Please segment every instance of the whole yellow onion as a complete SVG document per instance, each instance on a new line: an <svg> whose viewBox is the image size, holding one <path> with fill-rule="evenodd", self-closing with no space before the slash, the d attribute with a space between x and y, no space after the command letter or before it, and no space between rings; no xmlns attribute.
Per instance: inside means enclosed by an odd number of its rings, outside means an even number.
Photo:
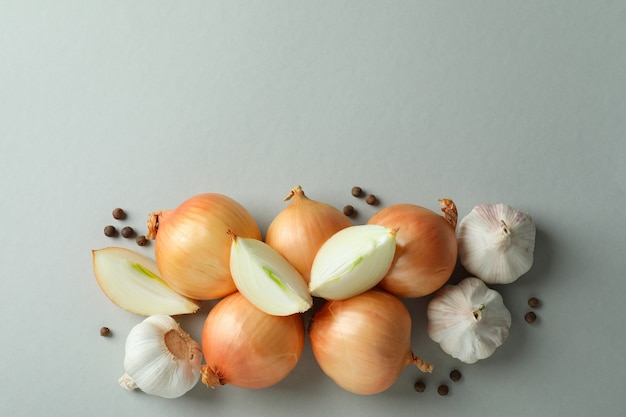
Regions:
<svg viewBox="0 0 626 417"><path fill-rule="evenodd" d="M255 307L240 293L236 292L219 301L208 314L204 324L202 335L202 348L206 364L201 367L202 380L205 385L216 387L228 384L242 388L257 389L269 387L281 381L295 368L301 357L304 346L305 334L303 316L298 313L287 316L276 316L265 313Z"/></svg>
<svg viewBox="0 0 626 417"><path fill-rule="evenodd" d="M369 219L367 223L398 229L396 236L396 252L390 269L380 282L378 286L399 297L414 298L420 297L433 293L444 285L452 275L457 261L457 243L455 231L457 216L456 206L450 199L441 199L441 205L444 216L438 214L426 208L411 204L398 204L381 209Z"/></svg>
<svg viewBox="0 0 626 417"><path fill-rule="evenodd" d="M411 316L404 304L396 297L384 291L378 290L370 290L348 299L328 301L315 313L310 324L309 336L313 353L323 372L342 388L350 392L363 395L370 395L385 391L395 382L407 365L414 365L424 372L432 372L432 366L414 355L411 349Z"/></svg>
<svg viewBox="0 0 626 417"><path fill-rule="evenodd" d="M285 200L292 199L291 203L276 216L269 225L264 242L275 249L297 269L308 284L310 281L311 268L315 257L323 243L340 230L352 225L351 221L338 209L328 204L307 198L299 185L293 188Z"/></svg>
<svg viewBox="0 0 626 417"><path fill-rule="evenodd" d="M158 211L151 214L148 223L148 238L155 239L155 259L162 278L176 292L197 300L217 299L237 291L230 272L230 256L231 240L228 234L229 230L239 236L261 240L261 232L253 216L240 204L231 198L218 193L206 193L194 196L184 202L176 209L169 211Z"/></svg>

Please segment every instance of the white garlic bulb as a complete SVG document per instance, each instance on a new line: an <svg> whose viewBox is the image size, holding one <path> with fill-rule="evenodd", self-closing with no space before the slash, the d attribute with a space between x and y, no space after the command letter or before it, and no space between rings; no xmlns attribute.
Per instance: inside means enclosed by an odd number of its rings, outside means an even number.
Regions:
<svg viewBox="0 0 626 417"><path fill-rule="evenodd" d="M508 336L511 323L511 314L504 304L501 296L497 291L488 288L482 280L474 277L464 278L458 285L446 285L438 291L428 304L427 311L428 322L427 331L430 338L439 344L443 351L465 363L471 364L491 356L497 348L502 345Z"/></svg>
<svg viewBox="0 0 626 417"><path fill-rule="evenodd" d="M202 360L202 354L200 346L186 333L172 317L165 315L152 315L131 329L126 341L124 367L125 373L118 381L122 387L131 390L138 388L148 394L169 398L178 398L193 388L201 377L200 367Z"/></svg>
<svg viewBox="0 0 626 417"><path fill-rule="evenodd" d="M459 257L462 264L468 272L489 284L505 284L512 283L532 267L535 242L536 228L533 220L529 215L504 204L485 204L477 206L460 222L457 233Z"/></svg>

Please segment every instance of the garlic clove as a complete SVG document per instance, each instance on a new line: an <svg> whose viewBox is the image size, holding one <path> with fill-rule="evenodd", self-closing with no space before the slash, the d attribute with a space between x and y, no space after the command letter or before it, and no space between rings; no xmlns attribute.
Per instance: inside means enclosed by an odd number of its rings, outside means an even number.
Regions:
<svg viewBox="0 0 626 417"><path fill-rule="evenodd" d="M483 281L474 277L470 277L463 280L456 285L447 285L437 291L427 306L427 314L428 320L427 331L430 338L439 344L443 351L465 363L470 364L489 357L495 352L496 348L502 345L508 336L511 323L511 316L509 311L506 307L500 294L496 291L487 287Z"/></svg>
<svg viewBox="0 0 626 417"><path fill-rule="evenodd" d="M127 338L125 345L124 374L118 381L121 386L128 390L139 389L148 394L168 398L176 398L182 396L197 384L201 375L200 368L203 356L199 344L188 335L172 317L165 315L154 315L147 318L132 328Z"/></svg>
<svg viewBox="0 0 626 417"><path fill-rule="evenodd" d="M330 300L337 300L346 299L364 292L376 286L388 271L392 263L396 247L396 234L397 230L377 225L357 225L343 229L336 233L324 243L316 255L312 266L310 288L311 294Z"/></svg>
<svg viewBox="0 0 626 417"><path fill-rule="evenodd" d="M199 309L199 305L196 301L179 294L169 287L160 277L157 266L155 261L139 253L120 247L109 247L92 251L94 273L99 286L108 298L116 305L130 312L145 316L160 314L171 315L189 314L194 313Z"/></svg>
<svg viewBox="0 0 626 417"><path fill-rule="evenodd" d="M229 231L232 241L231 245L230 266L231 274L238 290L248 301L260 310L271 315L284 316L307 311L312 305L312 298L304 279L292 265L274 249L265 243L256 239L238 237Z"/></svg>
<svg viewBox="0 0 626 417"><path fill-rule="evenodd" d="M460 261L467 271L489 284L505 284L512 283L529 270L533 263L536 229L533 219L527 214L504 204L483 204L475 207L459 224L457 235Z"/></svg>

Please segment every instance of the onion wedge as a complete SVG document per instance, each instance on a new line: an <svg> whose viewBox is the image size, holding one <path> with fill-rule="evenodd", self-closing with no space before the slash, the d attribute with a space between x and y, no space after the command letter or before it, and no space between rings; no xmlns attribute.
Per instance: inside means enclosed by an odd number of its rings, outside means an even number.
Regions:
<svg viewBox="0 0 626 417"><path fill-rule="evenodd" d="M195 313L200 307L198 302L177 293L164 282L161 278L155 261L139 253L120 247L109 247L92 251L94 274L101 289L112 302L124 310L143 316L149 316L158 314L171 315L178 315Z"/></svg>

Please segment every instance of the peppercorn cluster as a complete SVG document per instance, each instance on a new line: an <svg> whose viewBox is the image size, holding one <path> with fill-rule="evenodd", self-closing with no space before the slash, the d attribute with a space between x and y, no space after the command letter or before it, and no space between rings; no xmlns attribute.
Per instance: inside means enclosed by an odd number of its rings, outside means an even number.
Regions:
<svg viewBox="0 0 626 417"><path fill-rule="evenodd" d="M129 239L135 238L137 245L141 246L145 246L149 244L149 240L143 235L137 235L134 229L130 226L124 226L118 233L118 229L112 225L107 225L104 229L105 236L113 238L120 235L124 238ZM127 215L125 211L121 208L117 207L112 212L112 217L116 220L122 221L126 219Z"/></svg>
<svg viewBox="0 0 626 417"><path fill-rule="evenodd" d="M535 312L534 311L530 311L525 314L524 318L527 323L533 323L537 320L537 316ZM538 308L540 304L539 300L535 297L532 297L528 299L528 303L529 307L534 308L532 309Z"/></svg>
<svg viewBox="0 0 626 417"><path fill-rule="evenodd" d="M370 193L366 194L362 188L358 186L354 186L351 190L352 197L360 198L364 197L366 204L373 206L379 205L379 200L375 195ZM347 204L349 205L344 206L343 211L344 215L348 217L354 217L358 214L357 211L353 205Z"/></svg>
<svg viewBox="0 0 626 417"><path fill-rule="evenodd" d="M450 389L447 383L442 383L437 386L437 391L438 395L443 396L448 396ZM414 388L416 392L421 393L426 392L426 383L421 379L414 382ZM461 373L458 369L454 369L449 373L449 377L452 382L458 382L463 378Z"/></svg>

